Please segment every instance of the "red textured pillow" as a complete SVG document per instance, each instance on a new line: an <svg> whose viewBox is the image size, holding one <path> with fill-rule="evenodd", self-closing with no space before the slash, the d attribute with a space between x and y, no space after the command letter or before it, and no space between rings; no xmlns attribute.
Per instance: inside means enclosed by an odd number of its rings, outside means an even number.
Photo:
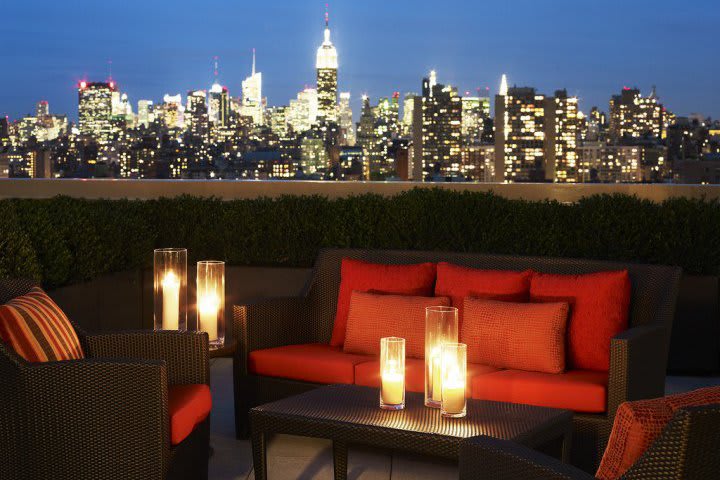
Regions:
<svg viewBox="0 0 720 480"><path fill-rule="evenodd" d="M436 273L436 267L434 263L428 263L408 265L395 265L375 264L346 258L341 261L341 283L339 289L337 308L333 331L330 344L334 346L342 346L345 340L345 332L352 291L383 293L418 296L432 296Z"/></svg>
<svg viewBox="0 0 720 480"><path fill-rule="evenodd" d="M699 406L720 403L720 387L710 387L686 393L668 396L663 398L622 403L617 411L612 431L596 477L602 480L614 480L625 474L630 467L636 462L659 436L670 421L677 410L686 407Z"/></svg>
<svg viewBox="0 0 720 480"><path fill-rule="evenodd" d="M450 306L450 299L446 297L425 297L375 294L356 291L352 292L343 351L349 353L375 355L380 355L380 339L384 337L400 337L406 340L406 357L419 358L424 358L425 322L425 308L431 306Z"/></svg>
<svg viewBox="0 0 720 480"><path fill-rule="evenodd" d="M467 297L464 302L465 316L460 332L460 341L467 344L467 359L469 363L488 365L495 367L557 374L565 371L565 354L566 328L569 308L567 303L513 303Z"/></svg>
<svg viewBox="0 0 720 480"><path fill-rule="evenodd" d="M458 308L458 317L462 325L464 297L473 297L515 302L523 302L528 300L532 274L531 270L519 272L515 271L491 270L474 269L443 262L437 264L437 277L435 289L435 296L449 296L452 300L452 306Z"/></svg>
<svg viewBox="0 0 720 480"><path fill-rule="evenodd" d="M570 304L570 318L568 326L567 361L571 368L601 371L608 371L610 359L610 341L615 336L628 328L628 322L631 293L631 283L627 270L602 272L580 275L566 275L535 273L531 279L530 296L532 302L554 302L563 301Z"/></svg>

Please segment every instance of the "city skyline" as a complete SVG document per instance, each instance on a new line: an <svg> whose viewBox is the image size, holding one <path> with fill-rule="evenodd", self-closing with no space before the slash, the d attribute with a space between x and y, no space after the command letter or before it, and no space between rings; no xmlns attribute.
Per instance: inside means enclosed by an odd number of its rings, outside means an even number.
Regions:
<svg viewBox="0 0 720 480"><path fill-rule="evenodd" d="M133 41L119 40L110 33L102 44L77 49L88 51L74 64L83 72L70 79L73 62L63 65L62 58L75 58L80 52L72 51L60 55L48 64L40 59L53 47L39 49L35 58L30 50L22 57L11 53L18 36L9 35L6 60L10 67L0 81L5 88L0 90L0 113L14 119L32 112L36 101L48 100L54 112L68 114L71 119L77 120L75 88L80 80L102 81L110 75L108 59L112 59L112 75L135 106L140 99L160 100L166 93L186 95L189 90L208 89L213 81L214 57L220 57L220 82L229 88L231 96L241 95L241 81L249 75L253 48L257 49L257 70L263 72L263 95L268 97L268 106L284 105L306 85L315 85L313 56L317 47L324 3L314 2L274 2L270 5L249 7L265 13L256 17L263 24L265 34L251 40L252 29L232 41L246 46L212 48L212 35L207 38L201 34L207 27L198 22L198 36L203 39L184 57L177 52L167 55L160 64L140 71L131 66L153 60L166 45L161 42L135 52L131 47L122 55L102 55L117 52L119 43L132 45ZM430 28L417 45L423 47L419 53L402 53L415 38L409 31L413 18L431 21L433 17L424 3L396 18L407 30L392 28L378 36L397 43L394 71L367 67L367 49L378 41L375 36L358 42L358 34L385 25L397 5L387 6L388 15L377 15L377 25L363 25L363 16L357 17L357 5L330 4L334 43L340 54L339 90L352 92L352 106L358 120L362 94L369 94L374 101L395 91L418 92L420 88L419 78L435 67L447 84L457 85L461 92L490 88L490 95L497 93L501 73L508 73L511 84L534 87L549 94L559 88L567 88L569 93L580 98L581 109L587 112L594 104L607 111L609 97L623 86L638 87L646 95L655 84L664 104L681 116L696 112L715 117L720 113L720 90L701 88L717 67L708 62L708 72L700 78L693 76L678 79L672 67L672 56L666 60L667 73L651 67L641 74L623 75L614 82L609 77L617 66L612 64L600 69L587 86L574 83L572 74L565 80L541 69L529 72L529 65L522 62L528 53L519 53L513 61L505 61L506 70L490 71L498 65L497 52L518 46L515 42L502 37L478 50L474 64L458 68L458 61L466 52L454 43L472 43L477 36L486 39L493 26L488 24L486 33L464 32L464 42L459 42L442 21L446 16L444 12L438 13L436 28ZM79 15L71 24L108 12L94 4L78 11L76 2L68 2L64 7ZM13 64L35 62L39 68L27 73L33 77L18 85L10 85L17 77ZM19 20L6 28L12 33L27 21L28 7L9 5L10 18ZM216 24L219 28L229 15L222 13L228 2L209 3L207 10L219 14ZM543 38L532 44L548 64L562 65L557 56L545 55L541 47L549 39ZM666 2L655 2L644 18L671 13ZM48 80L42 83L46 88L33 94L29 90L44 77L71 80L69 86ZM487 6L488 20L494 12L503 24L511 13L498 6ZM169 68L178 73L163 87L165 74L153 75L153 69ZM639 56L628 71L636 70L655 55L650 53ZM267 35L276 39L276 44L285 43L284 55L267 45ZM720 7L711 6L698 21L719 16ZM375 51L375 65L387 63L388 51ZM574 70L581 71L589 62L575 58L568 64L577 65ZM671 31L664 31L667 45L680 41ZM642 38L627 47L628 53L641 48L645 43ZM279 37L278 33L288 21L290 16L294 28ZM161 18L178 27L189 27L173 23L174 9ZM526 20L523 13L514 12L520 30ZM459 27L468 23L463 14L456 17ZM35 18L33 29L39 29L46 20ZM113 19L120 21L128 12L115 12ZM560 20L547 20L541 32ZM88 23L88 40L96 27ZM453 2L448 7L460 8L464 2ZM39 33L40 43L51 30ZM192 2L176 2L177 7L188 6ZM406 63L417 68L424 63L424 69L405 68ZM681 17L697 5L684 8ZM147 36L154 39L157 35L153 29ZM58 9L58 5L47 5L48 10ZM640 36L644 28L638 28L634 35ZM678 18L667 17L668 21L678 22ZM76 33L68 32L70 38L77 38ZM157 5L146 6L151 12ZM278 64L286 68L281 74ZM638 6L625 6L627 11ZM663 47L660 41L655 50Z"/></svg>

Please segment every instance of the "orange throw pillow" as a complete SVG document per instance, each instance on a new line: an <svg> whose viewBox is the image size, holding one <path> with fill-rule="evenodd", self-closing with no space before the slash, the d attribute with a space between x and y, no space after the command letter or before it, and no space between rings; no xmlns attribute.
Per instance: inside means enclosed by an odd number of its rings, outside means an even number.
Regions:
<svg viewBox="0 0 720 480"><path fill-rule="evenodd" d="M568 325L568 366L575 369L602 371L608 371L610 360L610 345L611 339L628 328L630 302L631 298L631 283L627 270L602 272L580 275L566 275L535 273L531 279L530 300L536 302L566 302L570 304L570 319Z"/></svg>
<svg viewBox="0 0 720 480"><path fill-rule="evenodd" d="M485 270L464 267L444 262L437 264L437 277L435 289L435 296L449 296L452 300L452 306L458 308L459 323L462 324L464 300L466 296L513 302L523 302L528 301L532 274L532 270L520 271Z"/></svg>
<svg viewBox="0 0 720 480"><path fill-rule="evenodd" d="M335 346L342 346L345 340L345 334L352 291L384 293L402 295L425 296L432 296L436 274L436 267L434 263L428 263L408 265L397 265L375 264L346 258L341 261L341 283L339 289L336 315L330 345Z"/></svg>
<svg viewBox="0 0 720 480"><path fill-rule="evenodd" d="M9 346L20 356L29 362L41 362L80 359L84 357L80 342L75 331L67 317L57 304L39 287L35 287L27 294L13 299L4 305L0 305L0 339Z"/></svg>
<svg viewBox="0 0 720 480"><path fill-rule="evenodd" d="M685 407L700 406L720 403L720 387L710 387L689 392L656 399L627 402L621 404L617 411L612 431L596 477L601 480L614 480L624 475L627 471L644 453L659 436L670 421L677 410Z"/></svg>
<svg viewBox="0 0 720 480"><path fill-rule="evenodd" d="M565 371L565 340L568 315L568 304L563 302L555 303L515 303L467 297L465 301L465 317L460 330L460 341L467 344L468 362L487 365L495 367L557 374Z"/></svg>
<svg viewBox="0 0 720 480"><path fill-rule="evenodd" d="M380 339L384 337L400 337L406 340L406 357L417 358L424 358L425 324L425 308L429 306L450 306L450 299L446 297L425 297L375 294L352 291L344 348L345 353L380 355Z"/></svg>

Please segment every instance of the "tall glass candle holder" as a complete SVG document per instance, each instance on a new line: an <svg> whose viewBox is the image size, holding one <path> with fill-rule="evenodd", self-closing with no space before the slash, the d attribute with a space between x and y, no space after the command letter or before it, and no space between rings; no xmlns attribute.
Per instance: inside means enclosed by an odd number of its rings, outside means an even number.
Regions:
<svg viewBox="0 0 720 480"><path fill-rule="evenodd" d="M444 343L458 343L458 311L456 307L438 306L426 307L425 355L425 405L434 408L441 408L442 390L441 350Z"/></svg>
<svg viewBox="0 0 720 480"><path fill-rule="evenodd" d="M405 408L405 339L396 337L381 338L380 361L381 377L380 408L388 410L400 410Z"/></svg>
<svg viewBox="0 0 720 480"><path fill-rule="evenodd" d="M174 330L185 331L187 327L187 249L175 248L154 249L154 330Z"/></svg>
<svg viewBox="0 0 720 480"><path fill-rule="evenodd" d="M207 332L211 349L221 348L224 344L225 334L225 263L221 261L198 261L197 266L197 281L196 285L197 301L197 330Z"/></svg>
<svg viewBox="0 0 720 480"><path fill-rule="evenodd" d="M460 343L448 343L443 345L442 350L442 394L441 413L443 417L457 418L466 416L466 396L467 374L467 345Z"/></svg>

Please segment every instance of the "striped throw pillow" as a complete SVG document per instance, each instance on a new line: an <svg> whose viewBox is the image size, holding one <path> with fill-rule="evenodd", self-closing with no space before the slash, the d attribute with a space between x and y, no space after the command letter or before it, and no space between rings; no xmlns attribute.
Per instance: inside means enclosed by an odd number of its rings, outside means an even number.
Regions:
<svg viewBox="0 0 720 480"><path fill-rule="evenodd" d="M0 339L9 346L20 356L30 362L41 362L80 359L84 357L78 336L64 313L54 301L40 288L35 287L27 294L13 299L4 305L0 305Z"/></svg>

